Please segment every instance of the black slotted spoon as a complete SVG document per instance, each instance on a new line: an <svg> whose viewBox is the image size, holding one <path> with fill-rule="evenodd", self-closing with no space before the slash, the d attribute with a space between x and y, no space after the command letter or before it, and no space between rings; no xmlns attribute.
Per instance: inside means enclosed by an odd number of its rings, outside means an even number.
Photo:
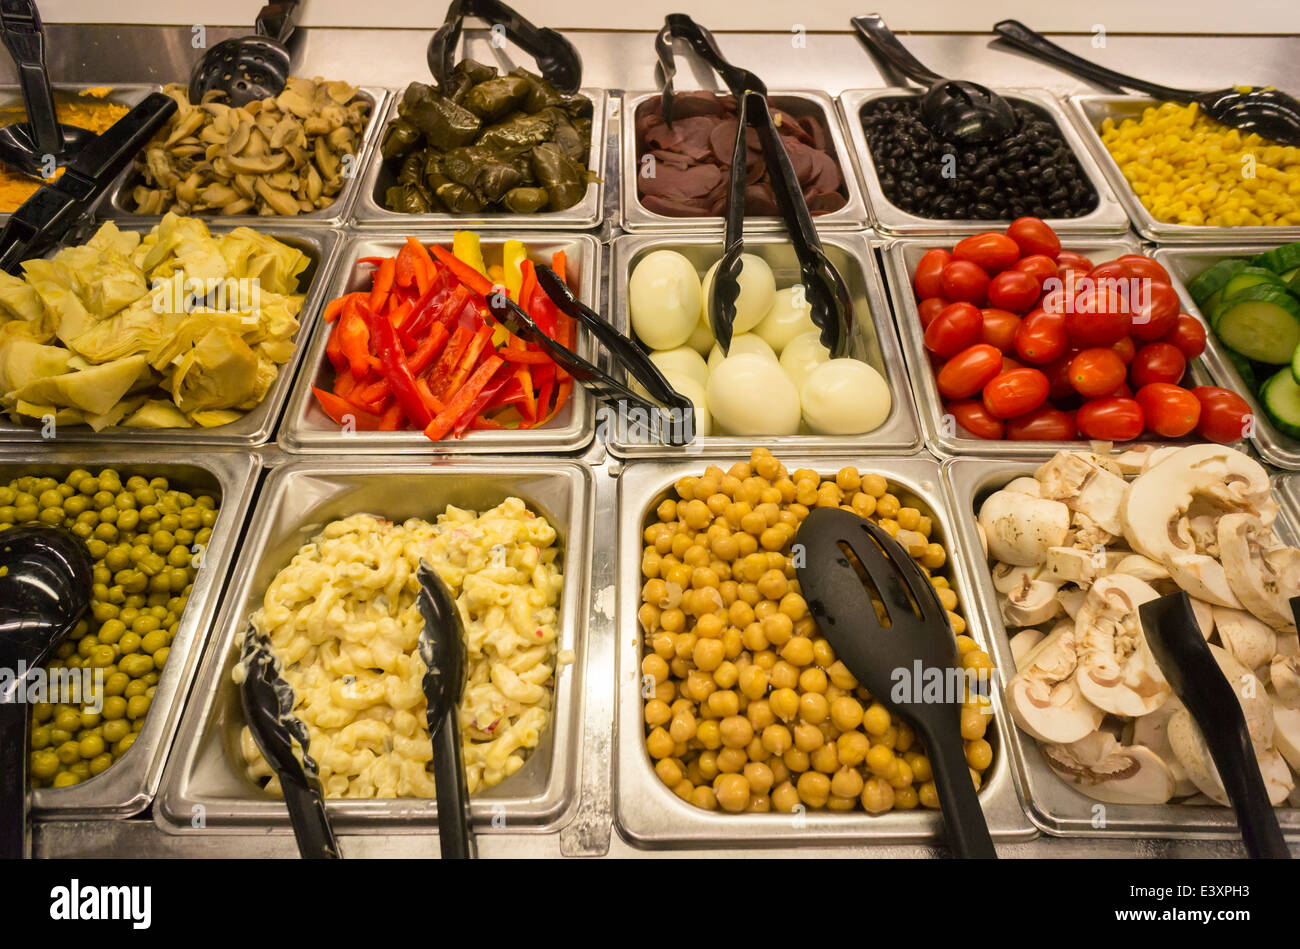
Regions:
<svg viewBox="0 0 1300 949"><path fill-rule="evenodd" d="M926 701L921 681L911 681L911 688L895 694L900 675L915 680L918 666L925 677L936 673L946 685L951 669L960 668L954 634L933 586L905 550L876 524L843 509L827 507L814 509L802 522L795 540L805 548L804 565L796 567L801 590L819 629L856 679L878 701L910 722L921 735L932 766L949 843L955 855L962 858L993 858L997 857L968 768L960 732L961 696L941 694L940 702ZM889 626L880 623L864 579L875 588L887 612Z"/></svg>
<svg viewBox="0 0 1300 949"><path fill-rule="evenodd" d="M1300 146L1300 101L1281 90L1250 87L1243 91L1233 87L1205 92L1168 87L1129 76L1104 67L1071 53L1013 18L994 24L993 30L1002 40L1033 58L1108 88L1130 89L1157 98L1186 104L1195 102L1212 118L1226 125L1247 130L1286 145Z"/></svg>
<svg viewBox="0 0 1300 949"><path fill-rule="evenodd" d="M276 96L283 92L292 68L292 56L286 44L295 30L298 0L273 0L259 11L254 26L255 34L223 41L210 48L193 68L189 84L189 98L192 103L200 103L206 93L217 90L226 94L225 102L234 108L254 101Z"/></svg>

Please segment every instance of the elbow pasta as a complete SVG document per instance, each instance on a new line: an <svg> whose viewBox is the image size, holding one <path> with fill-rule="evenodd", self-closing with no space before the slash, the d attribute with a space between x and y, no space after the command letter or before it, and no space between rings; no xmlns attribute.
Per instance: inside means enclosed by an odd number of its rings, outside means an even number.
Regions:
<svg viewBox="0 0 1300 949"><path fill-rule="evenodd" d="M450 505L434 524L413 518L400 525L366 513L328 523L273 579L252 621L269 639L295 696L295 714L305 723L326 798L435 797L422 679L426 669L416 646L424 622L417 603L419 562L426 560L450 587L461 613L467 642L467 680L459 712L469 792L492 787L519 770L549 724L557 666L572 660L567 651L557 657L559 600L563 582L554 527L513 496L480 516ZM248 776L278 794L278 782L245 727L239 741Z"/></svg>

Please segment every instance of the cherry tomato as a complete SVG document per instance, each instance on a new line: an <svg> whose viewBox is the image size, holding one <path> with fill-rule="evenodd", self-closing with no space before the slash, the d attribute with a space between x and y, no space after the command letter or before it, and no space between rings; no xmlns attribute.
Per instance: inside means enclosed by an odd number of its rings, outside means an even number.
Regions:
<svg viewBox="0 0 1300 949"><path fill-rule="evenodd" d="M1002 309L990 308L981 310L983 321L980 341L995 346L1005 354L1014 352L1016 335L1022 322L1021 318L1015 314Z"/></svg>
<svg viewBox="0 0 1300 949"><path fill-rule="evenodd" d="M1253 415L1249 404L1238 394L1227 389L1211 386L1199 386L1190 390L1192 394L1201 404L1201 416L1196 430L1203 438L1220 443L1230 443L1246 437L1253 427Z"/></svg>
<svg viewBox="0 0 1300 949"><path fill-rule="evenodd" d="M1144 346L1137 351L1129 368L1129 372L1133 385L1139 389L1151 383L1161 382L1168 383L1176 383L1181 380L1186 368L1186 358L1178 348L1169 343L1155 342Z"/></svg>
<svg viewBox="0 0 1300 949"><path fill-rule="evenodd" d="M992 280L987 290L989 302L995 307L1009 310L1016 313L1025 313L1034 307L1042 291L1041 283L1032 274L1018 270L1007 270L998 274Z"/></svg>
<svg viewBox="0 0 1300 949"><path fill-rule="evenodd" d="M1002 370L1002 354L996 347L978 342L949 359L938 372L936 381L939 391L947 399L966 399L978 392Z"/></svg>
<svg viewBox="0 0 1300 949"><path fill-rule="evenodd" d="M1025 316L1021 322L1015 337L1015 349L1018 355L1027 362L1038 364L1050 363L1060 357L1064 352L1068 343L1064 316L1058 313L1048 313L1037 308Z"/></svg>
<svg viewBox="0 0 1300 949"><path fill-rule="evenodd" d="M1112 394L1119 385L1123 384L1127 373L1127 367L1119 355L1109 348L1090 348L1082 351L1072 359L1070 367L1070 378L1072 386L1082 395L1089 398L1098 398Z"/></svg>
<svg viewBox="0 0 1300 949"><path fill-rule="evenodd" d="M1135 299L1131 301L1132 323L1131 333L1140 340L1149 341L1160 339L1173 327L1177 319L1181 304L1176 291L1167 283L1151 282L1141 278L1144 282Z"/></svg>
<svg viewBox="0 0 1300 949"><path fill-rule="evenodd" d="M1077 398L1077 393L1071 384L1069 370L1072 360L1079 350L1069 349L1056 359L1042 366L1044 373L1048 376L1050 385L1049 394L1051 399L1058 402L1070 399Z"/></svg>
<svg viewBox="0 0 1300 949"><path fill-rule="evenodd" d="M1133 391L1129 385L1125 382L1120 384L1110 395L1111 397L1131 399L1134 395Z"/></svg>
<svg viewBox="0 0 1300 949"><path fill-rule="evenodd" d="M1094 264L1090 259L1085 256L1072 251L1061 250L1055 259L1059 268L1062 267L1079 270L1088 271L1093 270Z"/></svg>
<svg viewBox="0 0 1300 949"><path fill-rule="evenodd" d="M993 274L1011 267L1020 257L1019 247L1012 239L998 232L985 232L962 239L954 247L952 253L953 259L970 261L977 264L989 274Z"/></svg>
<svg viewBox="0 0 1300 949"><path fill-rule="evenodd" d="M1004 419L1020 416L1041 406L1047 398L1050 386L1047 376L1040 370L1032 368L1019 368L1001 372L984 386L982 395L984 404L991 415Z"/></svg>
<svg viewBox="0 0 1300 949"><path fill-rule="evenodd" d="M1007 372L1014 369L1019 369L1026 368L1023 363L1021 363L1007 355L1004 354L1002 360L1002 372Z"/></svg>
<svg viewBox="0 0 1300 949"><path fill-rule="evenodd" d="M1079 433L1089 439L1113 441L1126 441L1138 437L1144 429L1145 420L1142 408L1133 398L1104 398L1088 401L1078 409L1075 419Z"/></svg>
<svg viewBox="0 0 1300 949"><path fill-rule="evenodd" d="M1135 254L1128 254L1120 256L1117 260L1124 264L1128 272L1132 276L1166 284L1171 284L1172 282L1166 269L1156 261L1143 255Z"/></svg>
<svg viewBox="0 0 1300 949"><path fill-rule="evenodd" d="M951 259L951 255L946 249L936 248L926 252L921 258L914 273L914 286L918 298L923 300L932 297L943 296L940 275L944 267Z"/></svg>
<svg viewBox="0 0 1300 949"><path fill-rule="evenodd" d="M953 416L958 424L977 437L989 440L1001 440L1004 436L1004 422L989 413L982 402L977 400L960 400L945 403L945 412Z"/></svg>
<svg viewBox="0 0 1300 949"><path fill-rule="evenodd" d="M1162 383L1151 383L1140 388L1135 397L1143 411L1147 428L1164 437L1176 438L1185 435L1196 427L1202 412L1202 405L1193 393L1177 385Z"/></svg>
<svg viewBox="0 0 1300 949"><path fill-rule="evenodd" d="M1065 314L1065 329L1072 343L1081 347L1108 347L1128 335L1130 331L1130 316L1110 311L1100 311L1092 309L1093 303L1090 297L1075 297L1075 308Z"/></svg>
<svg viewBox="0 0 1300 949"><path fill-rule="evenodd" d="M1005 437L1014 440L1052 441L1063 441L1074 440L1077 435L1075 423L1071 415L1049 405L1045 405L1033 411L1006 421L1005 426Z"/></svg>
<svg viewBox="0 0 1300 949"><path fill-rule="evenodd" d="M1120 358L1126 365L1130 363L1134 357L1136 350L1136 346L1131 337L1126 336L1113 344L1110 347Z"/></svg>
<svg viewBox="0 0 1300 949"><path fill-rule="evenodd" d="M1049 278L1058 277L1059 273L1056 262L1046 255L1037 254L1021 258L1013 265L1012 269L1029 273L1039 281L1040 285Z"/></svg>
<svg viewBox="0 0 1300 949"><path fill-rule="evenodd" d="M1179 313L1173 326L1161 340L1177 347L1188 360L1196 358L1206 349L1206 330L1201 321L1187 313Z"/></svg>
<svg viewBox="0 0 1300 949"><path fill-rule="evenodd" d="M951 300L973 303L978 306L985 303L990 282L988 274L980 267L972 262L952 260L943 267L941 277L942 295Z"/></svg>
<svg viewBox="0 0 1300 949"><path fill-rule="evenodd" d="M931 297L919 302L917 307L919 320L922 328L926 329L950 302L942 297Z"/></svg>
<svg viewBox="0 0 1300 949"><path fill-rule="evenodd" d="M924 344L927 349L945 358L950 357L979 341L981 336L982 318L981 311L971 303L958 302L948 305L925 330Z"/></svg>
<svg viewBox="0 0 1300 949"><path fill-rule="evenodd" d="M1026 216L1014 220L1007 229L1007 234L1018 246L1023 257L1041 254L1056 260L1061 252L1061 245L1059 237L1045 222L1038 218Z"/></svg>

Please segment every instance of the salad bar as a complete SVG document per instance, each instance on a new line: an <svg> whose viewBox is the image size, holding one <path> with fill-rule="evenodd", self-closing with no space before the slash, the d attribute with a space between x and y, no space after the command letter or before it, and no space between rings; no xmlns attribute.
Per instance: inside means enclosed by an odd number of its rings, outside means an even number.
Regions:
<svg viewBox="0 0 1300 949"><path fill-rule="evenodd" d="M441 31L295 29L292 2L257 28L289 49L290 72L248 73L249 89L201 86L187 32L163 27L47 26L54 113L65 127L60 176L28 174L43 104L10 85L0 103L0 267L0 597L56 536L84 550L85 608L50 620L39 695L0 706L25 715L25 783L0 809L0 844L39 856L569 856L744 855L1243 856L1270 839L1300 854L1300 420L1300 144L1284 126L1241 127L1231 105L1185 100L1176 86L1300 85L1281 38L1113 37L1100 54L1172 83L1147 96L1107 94L1043 62L1101 81L1009 20L996 33L1044 62L1011 56L988 35L891 35L878 16L858 17L834 35L713 34L680 13L660 33L540 32L508 8L504 31L453 16ZM1211 722L1174 645L1185 630L1236 703ZM909 628L908 661L881 666ZM1219 739L1241 723L1235 759ZM1195 619L1175 630L1171 603Z"/></svg>

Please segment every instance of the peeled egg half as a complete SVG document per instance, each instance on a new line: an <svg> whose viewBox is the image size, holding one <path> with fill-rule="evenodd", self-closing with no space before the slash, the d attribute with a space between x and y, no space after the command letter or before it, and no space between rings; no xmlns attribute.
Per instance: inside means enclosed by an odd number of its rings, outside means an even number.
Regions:
<svg viewBox="0 0 1300 949"><path fill-rule="evenodd" d="M733 334L746 333L758 325L773 305L776 293L774 276L767 262L761 258L750 254L742 254L740 258L741 271L738 277L739 295L736 301L736 313L733 325ZM721 262L720 258L707 272L702 285L702 314L707 325L707 309L712 292L713 280Z"/></svg>
<svg viewBox="0 0 1300 949"><path fill-rule="evenodd" d="M702 387L706 385L710 369L700 354L688 346L681 346L673 349L652 352L649 357L665 376L684 375L693 379Z"/></svg>
<svg viewBox="0 0 1300 949"><path fill-rule="evenodd" d="M776 361L751 353L743 353L722 359L710 373L707 389L708 408L719 426L730 434L767 436L796 434L800 424L800 404L798 392Z"/></svg>
<svg viewBox="0 0 1300 949"><path fill-rule="evenodd" d="M865 433L877 428L889 415L892 400L887 383L880 373L865 363L849 357L824 361L810 372L800 388L800 401L805 422L814 433L830 435L848 435Z"/></svg>
<svg viewBox="0 0 1300 949"><path fill-rule="evenodd" d="M631 326L637 337L652 349L665 350L683 345L695 330L702 307L700 282L694 266L682 254L669 250L657 250L644 257L633 270L628 286L628 303Z"/></svg>
<svg viewBox="0 0 1300 949"><path fill-rule="evenodd" d="M780 364L795 386L800 387L813 369L830 359L829 350L821 344L819 331L813 331L796 337L789 341L781 352Z"/></svg>
<svg viewBox="0 0 1300 949"><path fill-rule="evenodd" d="M707 367L711 373L724 358L745 353L751 353L776 362L777 358L771 347L761 338L752 333L743 333L733 337L727 356L723 354L720 346L716 342L709 353Z"/></svg>
<svg viewBox="0 0 1300 949"><path fill-rule="evenodd" d="M772 307L752 332L765 340L776 353L780 354L789 342L798 336L818 330L811 317L811 307L804 295L804 288L800 285L777 291Z"/></svg>

